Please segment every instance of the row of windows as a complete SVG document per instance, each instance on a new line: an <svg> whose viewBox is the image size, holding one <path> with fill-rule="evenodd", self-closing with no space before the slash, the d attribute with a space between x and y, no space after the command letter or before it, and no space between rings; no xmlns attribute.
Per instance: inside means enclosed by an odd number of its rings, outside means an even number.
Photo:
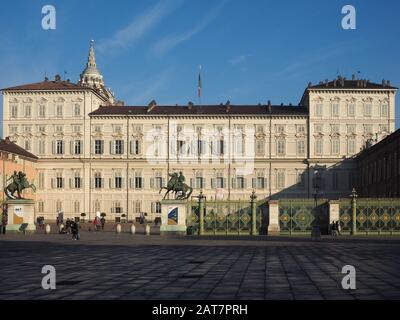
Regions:
<svg viewBox="0 0 400 320"><path fill-rule="evenodd" d="M13 118L23 117L24 118L31 118L33 113L32 105L28 104L22 106L22 108L16 104L10 104L10 117ZM37 118L46 118L48 115L48 108L43 104L39 104L37 110ZM56 106L54 116L60 118L64 116L65 109L64 105L60 104ZM82 115L81 108L81 104L75 104L73 108L73 117L79 117Z"/></svg>
<svg viewBox="0 0 400 320"><path fill-rule="evenodd" d="M343 116L343 112L344 112L341 108L339 103L332 103L330 106L330 116L338 117ZM373 103L364 103L363 106L363 115L368 117L372 116L373 110ZM347 104L346 113L347 111L347 116L352 117L356 116L356 104L352 103ZM379 107L379 113L381 117L389 117L389 108L387 104L380 104ZM324 108L323 104L319 103L315 105L315 114L318 118L324 116Z"/></svg>
<svg viewBox="0 0 400 320"><path fill-rule="evenodd" d="M374 132L373 128L375 127L371 124L364 124L363 126L363 130L364 134L373 134ZM339 124L333 124L335 125L330 125L330 132L333 134L339 134L341 133ZM324 133L324 124L315 124L314 129L315 133ZM347 125L347 134L356 134L356 125L352 124L351 125ZM386 133L390 130L388 124L382 124L380 125L379 126L379 132L382 133Z"/></svg>
<svg viewBox="0 0 400 320"><path fill-rule="evenodd" d="M341 148L340 143L340 139L336 138L335 139L331 139L330 144L330 153L333 155L337 155L341 154L340 150ZM352 155L356 154L359 150L357 150L357 144L356 139L352 138L348 139L346 143L347 147L347 153L348 155ZM316 138L315 141L315 154L318 155L323 155L324 153L324 142L323 138Z"/></svg>
<svg viewBox="0 0 400 320"><path fill-rule="evenodd" d="M120 201L114 201L110 207L108 213L115 214L124 214L124 209ZM143 209L142 202L143 201L137 200L132 202L130 210L134 213L142 213ZM82 208L81 201L77 200L73 201L71 210L79 217L82 211L81 210ZM151 202L151 213L161 214L161 202ZM99 200L93 201L93 212L104 212L104 206L101 206L101 203ZM64 212L64 202L61 200L57 200L55 203L55 208L56 212ZM38 201L37 207L38 209L38 213L45 213L45 201Z"/></svg>
<svg viewBox="0 0 400 320"><path fill-rule="evenodd" d="M171 142L171 155L188 155L192 154L201 156L206 155L207 150L206 145L206 141L198 140L189 144L184 141ZM109 153L112 155L125 155L125 140L114 140L109 142ZM213 155L224 156L227 152L226 142L223 140L212 142L210 148ZM57 140L52 142L52 154L57 155L62 155L66 154L66 142L63 140ZM75 155L83 155L83 140L74 140L70 142L70 154ZM142 155L142 141L138 140L132 140L129 145L129 154L134 155ZM92 154L97 155L104 155L105 151L105 144L104 140L94 140L93 145ZM286 155L286 140L281 138L276 141L276 154L282 156ZM296 140L296 151L298 155L304 156L306 152L306 142L303 138ZM265 140L256 139L255 144L255 153L258 155L265 155ZM244 142L237 142L234 146L233 155L245 155L246 151ZM41 139L37 141L37 152L40 156L46 154L46 140ZM160 156L162 148L162 143L156 141L153 145L153 156ZM23 146L27 151L32 151L32 141L28 139L23 141Z"/></svg>

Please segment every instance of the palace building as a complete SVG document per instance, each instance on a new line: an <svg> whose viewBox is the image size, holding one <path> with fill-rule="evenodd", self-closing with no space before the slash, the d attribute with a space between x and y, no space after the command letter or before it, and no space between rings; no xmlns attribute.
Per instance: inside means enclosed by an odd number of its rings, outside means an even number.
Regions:
<svg viewBox="0 0 400 320"><path fill-rule="evenodd" d="M355 156L368 145L379 141L395 131L395 97L398 90L385 80L378 84L365 80L340 78L307 86L298 106L273 105L269 103L256 105L234 105L229 102L217 105L158 106L155 100L146 106L124 106L105 85L103 77L96 65L94 48L91 43L88 62L77 85L56 75L55 79L3 89L3 135L39 158L36 165L36 215L54 220L58 212L64 212L64 217L79 217L82 212L92 218L96 212L106 212L108 220L125 214L130 221L144 212L150 220L160 216L161 210L159 190L168 183L168 173L182 171L195 196L202 190L207 199L248 199L254 189L259 199L286 198L313 198L316 192L323 198L336 199L349 195L357 180Z"/></svg>

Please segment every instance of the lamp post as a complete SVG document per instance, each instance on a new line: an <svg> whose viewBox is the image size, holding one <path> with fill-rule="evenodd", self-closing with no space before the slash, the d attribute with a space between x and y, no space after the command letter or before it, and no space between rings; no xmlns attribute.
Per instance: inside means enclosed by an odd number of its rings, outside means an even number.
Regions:
<svg viewBox="0 0 400 320"><path fill-rule="evenodd" d="M201 191L199 197L198 195L199 203L199 234L200 236L204 235L204 201L206 197L203 195L203 191Z"/></svg>
<svg viewBox="0 0 400 320"><path fill-rule="evenodd" d="M356 207L357 207L356 203L356 199L358 196L355 188L354 187L350 196L351 198L352 216L352 224L351 235L356 235L357 233L357 212Z"/></svg>
<svg viewBox="0 0 400 320"><path fill-rule="evenodd" d="M318 199L320 184L319 186L320 174L317 168L314 172L315 178L315 192L314 196L315 204L315 223L312 230L312 236L313 240L320 240L321 236L320 226L320 222L318 208Z"/></svg>
<svg viewBox="0 0 400 320"><path fill-rule="evenodd" d="M256 194L254 189L250 197L251 201L252 222L252 234L253 236L256 235L257 231L256 214L257 208L257 204L256 199L257 201L257 196Z"/></svg>

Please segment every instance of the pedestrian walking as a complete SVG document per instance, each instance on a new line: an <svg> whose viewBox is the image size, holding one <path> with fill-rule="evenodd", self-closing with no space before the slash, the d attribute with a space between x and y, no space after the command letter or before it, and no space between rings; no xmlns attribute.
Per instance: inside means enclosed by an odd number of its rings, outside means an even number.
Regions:
<svg viewBox="0 0 400 320"><path fill-rule="evenodd" d="M105 222L105 220L104 216L103 216L100 221L101 223L101 229L104 230L106 220Z"/></svg>
<svg viewBox="0 0 400 320"><path fill-rule="evenodd" d="M337 232L336 225L335 221L332 221L331 230L331 232L332 236L336 237L337 236Z"/></svg>
<svg viewBox="0 0 400 320"><path fill-rule="evenodd" d="M335 228L338 235L341 235L341 226L339 221L336 221Z"/></svg>
<svg viewBox="0 0 400 320"><path fill-rule="evenodd" d="M8 216L6 212L3 212L2 217L2 228L1 232L4 236L6 234L6 230L8 222Z"/></svg>
<svg viewBox="0 0 400 320"><path fill-rule="evenodd" d="M72 240L78 240L80 239L79 230L79 226L77 222L76 224L76 222L72 220L70 224L71 231L72 235Z"/></svg>

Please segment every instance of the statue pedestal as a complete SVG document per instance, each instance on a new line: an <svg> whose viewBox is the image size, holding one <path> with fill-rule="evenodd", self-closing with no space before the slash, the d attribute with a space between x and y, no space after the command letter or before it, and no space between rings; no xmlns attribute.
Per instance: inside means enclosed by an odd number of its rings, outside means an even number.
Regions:
<svg viewBox="0 0 400 320"><path fill-rule="evenodd" d="M187 218L187 200L163 200L161 203L162 210L160 232L161 235L186 235L187 233L186 216Z"/></svg>
<svg viewBox="0 0 400 320"><path fill-rule="evenodd" d="M35 204L33 200L25 199L18 199L14 200L7 200L6 202L8 215L8 219L7 232L30 233L36 233L36 228L34 218L34 206Z"/></svg>

